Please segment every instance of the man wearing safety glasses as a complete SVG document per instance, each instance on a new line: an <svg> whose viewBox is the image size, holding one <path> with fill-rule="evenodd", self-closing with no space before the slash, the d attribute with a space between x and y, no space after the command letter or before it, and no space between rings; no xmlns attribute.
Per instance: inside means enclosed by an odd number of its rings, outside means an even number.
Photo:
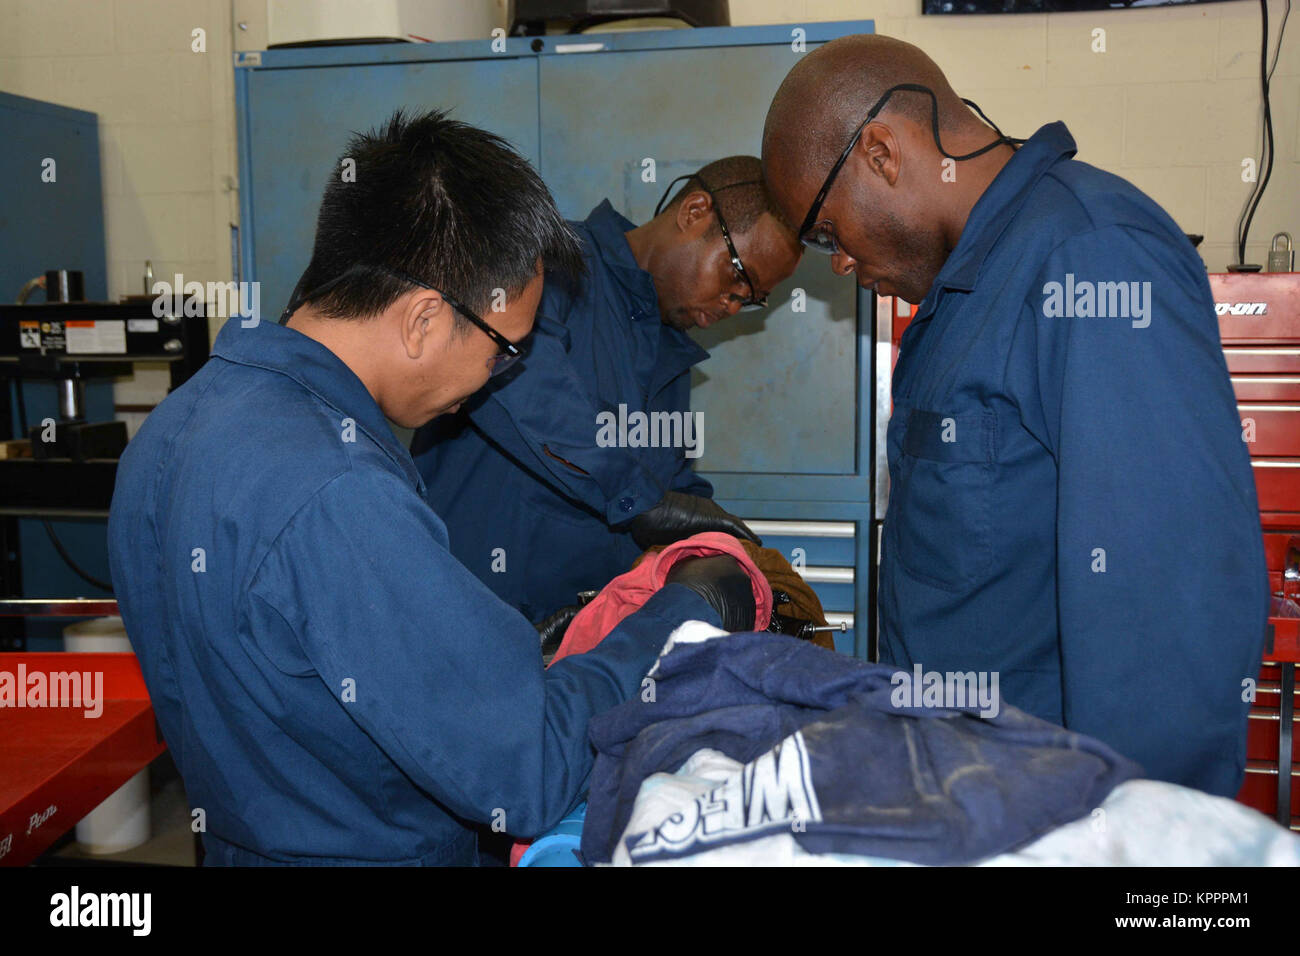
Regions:
<svg viewBox="0 0 1300 956"><path fill-rule="evenodd" d="M378 131L352 138L344 154L355 161L356 181L331 180L325 191L311 261L280 324L226 322L208 363L155 409L123 454L108 523L113 584L160 724L193 806L204 810L207 864L474 864L479 859L475 823L527 838L552 827L579 799L594 758L585 730L591 716L631 698L672 630L686 619L706 619L734 631L753 626L754 602L748 578L730 557L697 559L674 569L667 584L595 649L543 669L536 631L519 613L499 600L448 552L446 527L424 498L424 482L386 419L411 429L456 408L520 353L543 289L543 264L557 282L579 271L581 250L534 169L496 136L435 113L393 119Z"/></svg>
<svg viewBox="0 0 1300 956"><path fill-rule="evenodd" d="M518 368L496 380L458 416L433 423L416 435L411 451L428 485L431 505L447 519L453 553L499 596L539 624L559 609L568 609L543 624L543 638L563 628L581 591L599 588L627 569L648 545L666 543L706 530L753 538L747 526L713 502L711 485L693 473L691 449L670 443L603 445L597 416L643 413L690 415L690 368L708 356L687 334L742 311L764 308L769 293L796 269L800 248L769 202L756 156L720 159L668 184L651 220L638 227L603 201L585 221L571 224L582 240L586 274L574 288L547 281L528 352Z"/></svg>
<svg viewBox="0 0 1300 956"><path fill-rule="evenodd" d="M916 47L884 36L856 36L833 41L804 57L778 89L765 124L762 167L773 196L805 246L828 255L831 268L870 289L920 305L901 341L887 441L891 482L879 581L882 661L939 672L997 672L1005 700L1048 721L1100 738L1144 765L1150 776L1232 796L1244 771L1248 684L1258 672L1269 600L1254 486L1203 264L1171 217L1128 182L1072 159L1077 146L1062 122L1050 123L1025 141L1009 138L953 91L940 69Z"/></svg>

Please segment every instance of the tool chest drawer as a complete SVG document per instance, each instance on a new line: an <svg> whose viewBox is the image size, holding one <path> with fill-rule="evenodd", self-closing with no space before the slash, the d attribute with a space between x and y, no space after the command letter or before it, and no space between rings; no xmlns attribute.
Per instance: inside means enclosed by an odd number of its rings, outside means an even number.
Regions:
<svg viewBox="0 0 1300 956"><path fill-rule="evenodd" d="M1249 375L1231 375L1231 383L1238 402L1249 403L1300 403L1300 373L1295 374Z"/></svg>
<svg viewBox="0 0 1300 956"><path fill-rule="evenodd" d="M1300 285L1294 273L1215 274L1209 277L1223 343L1227 345L1272 343L1280 345L1300 344Z"/></svg>
<svg viewBox="0 0 1300 956"><path fill-rule="evenodd" d="M1296 528L1287 528L1276 531L1267 531L1263 536L1267 566L1269 577L1270 592L1275 595L1282 594L1282 577L1288 545L1300 530ZM1293 524L1300 526L1300 515L1293 516Z"/></svg>
<svg viewBox="0 0 1300 956"><path fill-rule="evenodd" d="M1226 363L1231 375L1255 375L1288 376L1300 375L1300 343L1295 346L1267 346L1227 347L1223 349Z"/></svg>
<svg viewBox="0 0 1300 956"><path fill-rule="evenodd" d="M1275 404L1247 403L1238 405L1242 426L1242 434L1252 457L1300 457L1300 404Z"/></svg>
<svg viewBox="0 0 1300 956"><path fill-rule="evenodd" d="M1263 535L1266 557L1266 563L1270 572L1281 572L1283 568L1288 544L1299 532L1282 532L1270 532Z"/></svg>
<svg viewBox="0 0 1300 956"><path fill-rule="evenodd" d="M1260 811L1274 819L1279 819L1276 813L1277 801L1277 770L1276 763L1248 760L1243 785L1236 797L1237 801ZM1300 766L1293 765L1292 776L1290 819L1290 829L1300 834Z"/></svg>
<svg viewBox="0 0 1300 956"><path fill-rule="evenodd" d="M1300 460L1268 459L1252 459L1252 465L1257 489L1258 501L1261 512L1294 512L1296 520L1300 520Z"/></svg>
<svg viewBox="0 0 1300 956"><path fill-rule="evenodd" d="M1265 662L1259 673L1254 700L1250 707L1247 731L1247 762L1245 778L1235 799L1264 813L1300 832L1300 763L1295 752L1294 742L1300 727L1300 714L1295 705L1300 702L1300 695L1294 687L1294 677L1289 678L1292 688L1290 706L1283 707L1281 688L1284 681L1283 667L1294 669L1294 665ZM1284 793L1289 799L1288 813L1279 813L1279 796ZM1284 714L1289 717L1290 733L1283 741L1282 722ZM1278 778L1280 769L1286 773L1291 785Z"/></svg>

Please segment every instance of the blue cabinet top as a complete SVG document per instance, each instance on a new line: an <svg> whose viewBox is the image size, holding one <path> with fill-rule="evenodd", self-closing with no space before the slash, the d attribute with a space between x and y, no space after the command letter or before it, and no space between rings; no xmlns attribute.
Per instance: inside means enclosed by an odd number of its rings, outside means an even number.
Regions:
<svg viewBox="0 0 1300 956"><path fill-rule="evenodd" d="M640 31L553 35L534 37L504 37L445 42L372 44L267 50L235 53L233 62L237 70L274 69L385 63L403 63L507 57L533 57L683 48L785 44L801 40L807 44L822 43L847 34L875 32L873 20L863 20Z"/></svg>

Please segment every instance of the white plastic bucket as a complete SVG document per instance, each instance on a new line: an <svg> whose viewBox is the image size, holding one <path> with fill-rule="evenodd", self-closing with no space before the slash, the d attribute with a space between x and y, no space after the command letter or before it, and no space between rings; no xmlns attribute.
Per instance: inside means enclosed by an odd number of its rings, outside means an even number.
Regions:
<svg viewBox="0 0 1300 956"><path fill-rule="evenodd" d="M76 839L83 849L92 854L118 853L141 845L150 838L150 809L149 772L146 766L76 824ZM133 652L120 616L85 621L67 626L63 632L65 651L74 653L115 652Z"/></svg>

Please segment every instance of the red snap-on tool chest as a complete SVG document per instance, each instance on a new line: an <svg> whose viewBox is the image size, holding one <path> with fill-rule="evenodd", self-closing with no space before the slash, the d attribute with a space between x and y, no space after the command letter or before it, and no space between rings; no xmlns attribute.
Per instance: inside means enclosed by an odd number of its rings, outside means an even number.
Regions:
<svg viewBox="0 0 1300 956"><path fill-rule="evenodd" d="M1223 346L1255 475L1274 610L1248 727L1247 775L1237 799L1275 817L1279 823L1300 830L1300 767L1295 750L1296 708L1295 665L1300 659L1300 618L1289 617L1300 588L1284 579L1289 549L1300 560L1300 527L1300 273L1238 273L1210 275Z"/></svg>

